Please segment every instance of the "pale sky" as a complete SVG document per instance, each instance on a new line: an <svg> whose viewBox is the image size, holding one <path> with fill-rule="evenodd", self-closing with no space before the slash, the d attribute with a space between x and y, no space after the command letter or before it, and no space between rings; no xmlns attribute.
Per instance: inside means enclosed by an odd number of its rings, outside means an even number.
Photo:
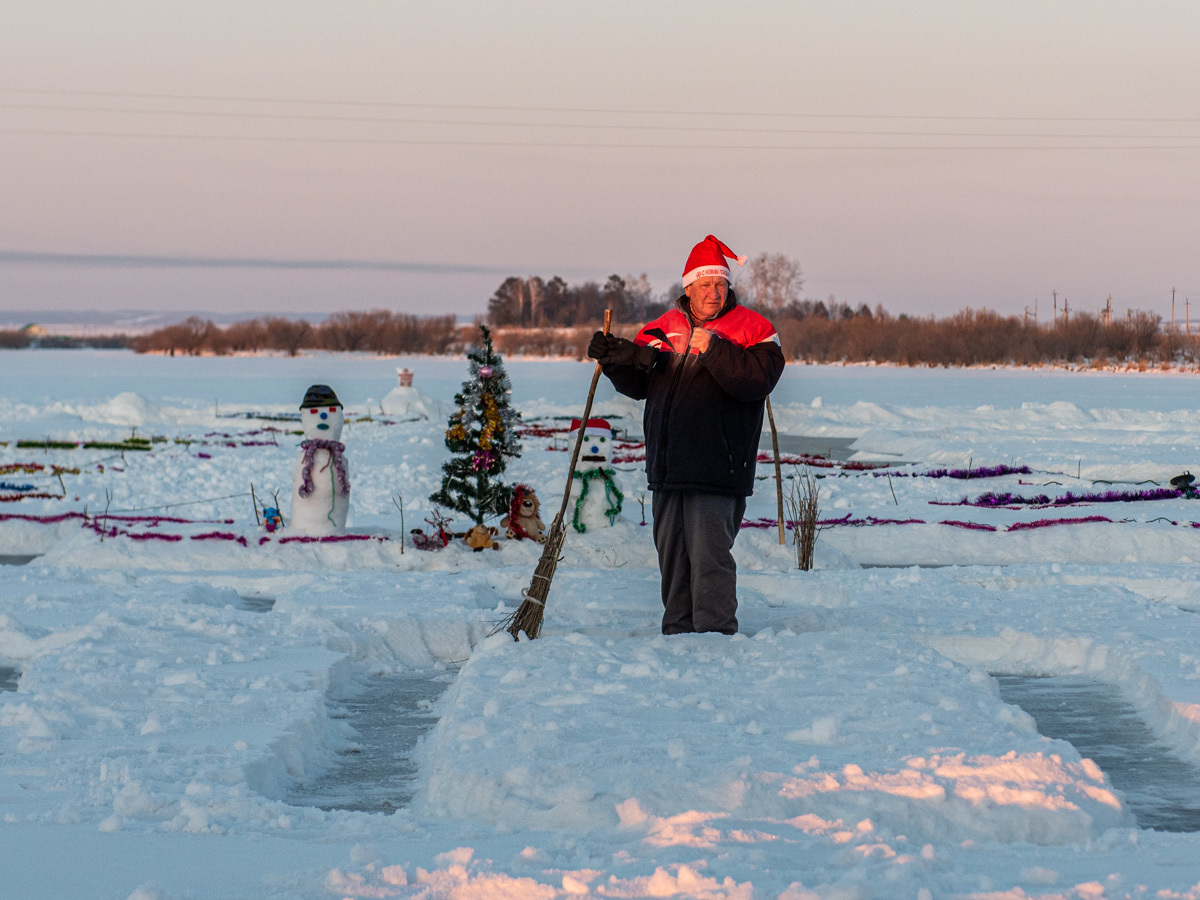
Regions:
<svg viewBox="0 0 1200 900"><path fill-rule="evenodd" d="M990 2L564 2L394 2L298 0L220 2L4 0L0 13L0 310L123 309L323 313L346 308L478 314L505 275L561 275L570 282L646 272L657 291L678 279L691 246L712 232L741 254L786 253L804 267L806 296L923 315L984 307L1014 314L1034 305L1048 319L1054 291L1074 309L1095 311L1105 302L1169 315L1171 295L1200 300L1200 4L1193 2Z"/></svg>

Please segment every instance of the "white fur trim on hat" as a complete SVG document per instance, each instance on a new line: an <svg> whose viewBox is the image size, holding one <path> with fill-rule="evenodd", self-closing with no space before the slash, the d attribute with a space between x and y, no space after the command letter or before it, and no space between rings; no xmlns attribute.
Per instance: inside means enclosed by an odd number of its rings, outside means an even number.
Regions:
<svg viewBox="0 0 1200 900"><path fill-rule="evenodd" d="M708 265L696 268L685 274L682 279L683 286L686 287L700 278L721 276L729 282L731 273L729 268L722 266Z"/></svg>
<svg viewBox="0 0 1200 900"><path fill-rule="evenodd" d="M584 429L584 434L588 436L611 436L613 432L611 425L608 421L601 418L592 417ZM569 437L573 437L578 434L580 424L579 420L572 420L572 426L569 432Z"/></svg>

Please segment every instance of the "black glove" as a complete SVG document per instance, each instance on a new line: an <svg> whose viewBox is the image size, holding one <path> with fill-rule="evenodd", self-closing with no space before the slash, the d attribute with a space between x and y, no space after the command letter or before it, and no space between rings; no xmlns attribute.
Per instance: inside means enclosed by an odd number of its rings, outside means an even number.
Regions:
<svg viewBox="0 0 1200 900"><path fill-rule="evenodd" d="M593 335L587 349L587 356L602 362L608 354L608 336L602 331L597 330Z"/></svg>
<svg viewBox="0 0 1200 900"><path fill-rule="evenodd" d="M651 347L641 347L631 341L597 331L589 344L588 355L605 366L629 366L649 371L653 365L657 356L657 351Z"/></svg>

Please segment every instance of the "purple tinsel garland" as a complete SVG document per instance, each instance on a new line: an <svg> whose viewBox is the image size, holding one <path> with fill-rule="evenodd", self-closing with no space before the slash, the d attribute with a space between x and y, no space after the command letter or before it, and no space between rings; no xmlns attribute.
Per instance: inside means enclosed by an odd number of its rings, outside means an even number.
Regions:
<svg viewBox="0 0 1200 900"><path fill-rule="evenodd" d="M496 452L492 450L479 450L473 455L471 463L473 468L477 471L488 471L494 466L498 458Z"/></svg>
<svg viewBox="0 0 1200 900"><path fill-rule="evenodd" d="M301 441L303 452L302 483L298 491L300 497L307 498L315 488L312 476L316 450L323 449L328 451L337 476L338 493L344 496L348 495L350 486L343 456L345 447L342 442L318 439Z"/></svg>
<svg viewBox="0 0 1200 900"><path fill-rule="evenodd" d="M971 506L991 508L1030 506L1042 506L1057 507L1087 503L1131 502L1176 499L1182 496L1182 492L1169 488L1157 488L1143 491L1107 491L1102 493L1076 494L1069 492L1061 496L1053 498L1043 494L1030 497L1023 497L1007 493L986 492L973 500L966 498L956 502L930 501L931 505L950 506Z"/></svg>
<svg viewBox="0 0 1200 900"><path fill-rule="evenodd" d="M278 544L297 543L328 543L354 541L368 541L374 539L384 543L389 538L358 534L344 535L312 536L297 535L282 537L277 540ZM263 536L259 540L259 545L269 542L272 538Z"/></svg>
<svg viewBox="0 0 1200 900"><path fill-rule="evenodd" d="M1090 516L1081 518L1059 519L1042 519L1031 522L1016 523L1008 527L1008 532L1048 527L1067 524L1081 524L1097 522L1112 523L1112 519L1102 516Z"/></svg>
<svg viewBox="0 0 1200 900"><path fill-rule="evenodd" d="M995 532L997 528L991 525L955 520L942 520L939 524L947 525L957 527L973 530Z"/></svg>
<svg viewBox="0 0 1200 900"><path fill-rule="evenodd" d="M192 524L200 523L217 524L233 524L234 520L193 520L179 517L114 515L96 517L79 512L68 512L55 515L42 516L23 514L0 514L0 521L27 521L42 524L56 524L72 519L82 519L81 526L107 538L126 537L136 541L155 541L178 542L184 540L185 535L151 531L132 532L107 523L111 522L140 523L156 526L161 522ZM288 536L276 539L266 536L259 538L259 545L273 541L280 544L293 543L324 543L370 541L389 542L389 537L359 534L320 536ZM245 537L229 531L213 531L186 536L191 540L221 540L239 543L245 547L248 543Z"/></svg>
<svg viewBox="0 0 1200 900"><path fill-rule="evenodd" d="M229 532L223 532L215 531L191 536L191 540L224 540L237 542L243 546L249 546L245 537Z"/></svg>
<svg viewBox="0 0 1200 900"><path fill-rule="evenodd" d="M890 475L897 478L910 477L947 478L965 480L998 477L1014 474L1031 474L1032 470L1027 466L1018 466L998 465L998 466L961 469L937 469L919 473L895 472L878 472L872 473L874 477L884 477Z"/></svg>

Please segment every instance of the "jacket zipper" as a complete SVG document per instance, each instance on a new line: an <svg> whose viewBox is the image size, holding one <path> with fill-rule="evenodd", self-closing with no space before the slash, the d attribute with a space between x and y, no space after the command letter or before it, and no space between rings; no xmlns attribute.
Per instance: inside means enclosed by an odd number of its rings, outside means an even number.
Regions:
<svg viewBox="0 0 1200 900"><path fill-rule="evenodd" d="M667 455L670 411L672 407L674 395L690 358L691 338L695 329L690 312L685 312L689 328L687 343L682 354L683 358L674 376L667 395L661 428L660 476L660 480L665 478ZM705 324L718 318L732 307L727 304L719 312L701 324ZM732 471L733 461L727 438L726 447Z"/></svg>
<svg viewBox="0 0 1200 900"><path fill-rule="evenodd" d="M688 315L689 332L687 344L680 363L673 377L665 402L660 434L661 451L659 455L659 462L660 470L659 477L660 481L665 478L667 456L670 412L673 405L673 399L687 363L690 350L690 340L694 327L691 323L691 319Z"/></svg>

